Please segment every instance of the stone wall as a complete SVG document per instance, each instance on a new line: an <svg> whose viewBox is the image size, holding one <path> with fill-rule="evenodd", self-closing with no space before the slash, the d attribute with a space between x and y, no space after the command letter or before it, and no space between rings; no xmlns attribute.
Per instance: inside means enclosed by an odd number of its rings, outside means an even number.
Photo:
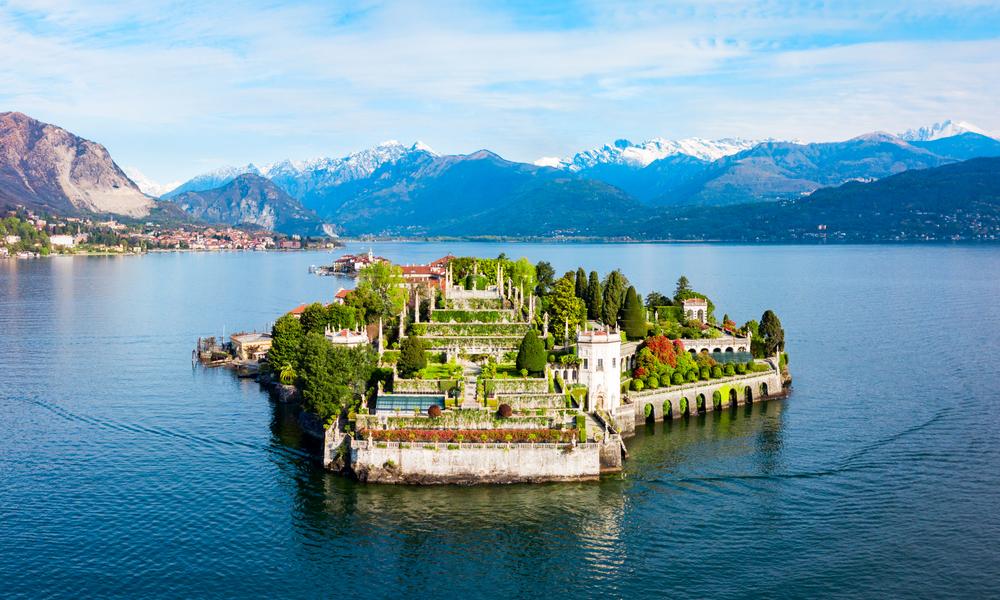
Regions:
<svg viewBox="0 0 1000 600"><path fill-rule="evenodd" d="M558 393L531 393L529 394L505 394L496 396L498 403L505 403L516 409L563 408L567 405L566 395Z"/></svg>
<svg viewBox="0 0 1000 600"><path fill-rule="evenodd" d="M653 417L661 421L664 417L664 402L670 401L672 418L680 418L683 414L681 398L687 398L688 414L698 414L698 395L704 396L704 407L706 412L714 411L713 398L714 392L720 391L722 398L722 408L728 407L730 403L730 390L736 390L736 403L740 405L783 395L781 375L775 369L765 372L742 375L661 388L639 392L629 392L630 406L635 416L635 422L645 422L645 404L651 404Z"/></svg>
<svg viewBox="0 0 1000 600"><path fill-rule="evenodd" d="M394 378L392 386L392 392L396 394L431 394L439 396L455 385L459 379L449 379L445 380L433 379L412 379ZM444 382L444 389L442 389L442 382Z"/></svg>
<svg viewBox="0 0 1000 600"><path fill-rule="evenodd" d="M351 445L351 468L359 480L368 482L422 484L466 484L536 482L598 479L601 471L601 453L599 444L468 444L452 445L385 443L354 441Z"/></svg>
<svg viewBox="0 0 1000 600"><path fill-rule="evenodd" d="M493 393L498 395L505 394L516 394L520 393L529 394L543 394L548 393L548 381L544 378L506 378L490 379L480 378L484 383L491 382Z"/></svg>

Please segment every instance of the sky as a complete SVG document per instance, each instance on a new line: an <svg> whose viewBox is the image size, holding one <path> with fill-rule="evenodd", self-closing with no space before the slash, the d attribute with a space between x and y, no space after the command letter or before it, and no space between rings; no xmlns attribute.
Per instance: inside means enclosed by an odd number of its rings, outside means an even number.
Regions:
<svg viewBox="0 0 1000 600"><path fill-rule="evenodd" d="M116 161L161 182L181 180L220 166L344 155L392 138L408 144L420 140L442 153L467 153L486 147L511 160L532 161L543 156L566 156L619 139L722 137L837 140L876 130L899 132L945 119L966 120L992 132L1000 129L1000 2L978 0L795 2L718 0L632 1L356 2L208 2L0 0L0 111L16 110L106 145Z"/></svg>

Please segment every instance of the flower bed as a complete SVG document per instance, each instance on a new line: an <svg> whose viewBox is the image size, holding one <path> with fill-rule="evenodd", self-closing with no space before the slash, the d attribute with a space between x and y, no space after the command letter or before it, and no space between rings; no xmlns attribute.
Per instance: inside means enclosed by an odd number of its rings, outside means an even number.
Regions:
<svg viewBox="0 0 1000 600"><path fill-rule="evenodd" d="M460 349L473 348L477 348L502 349L507 350L517 348L523 336L497 336L454 336L446 337L430 336L422 338L428 345L431 349L441 349L456 348Z"/></svg>
<svg viewBox="0 0 1000 600"><path fill-rule="evenodd" d="M568 443L577 437L577 429L486 429L470 430L448 429L444 430L426 429L407 429L403 430L359 430L359 439L369 439L379 442L404 442L479 443Z"/></svg>

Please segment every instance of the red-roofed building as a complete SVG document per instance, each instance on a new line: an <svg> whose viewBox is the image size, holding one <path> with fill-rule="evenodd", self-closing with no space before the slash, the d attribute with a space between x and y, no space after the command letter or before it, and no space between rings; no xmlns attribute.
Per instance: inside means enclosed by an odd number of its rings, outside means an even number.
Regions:
<svg viewBox="0 0 1000 600"><path fill-rule="evenodd" d="M443 290L445 285L446 271L444 267L429 265L402 265L401 268L403 277L407 285L411 287L422 285L438 288Z"/></svg>
<svg viewBox="0 0 1000 600"><path fill-rule="evenodd" d="M334 303L342 305L345 304L346 299L348 295L352 290L348 289L340 288L334 297Z"/></svg>
<svg viewBox="0 0 1000 600"><path fill-rule="evenodd" d="M290 310L287 314L288 314L297 318L301 318L301 317L305 310L308 305L306 304L302 304Z"/></svg>

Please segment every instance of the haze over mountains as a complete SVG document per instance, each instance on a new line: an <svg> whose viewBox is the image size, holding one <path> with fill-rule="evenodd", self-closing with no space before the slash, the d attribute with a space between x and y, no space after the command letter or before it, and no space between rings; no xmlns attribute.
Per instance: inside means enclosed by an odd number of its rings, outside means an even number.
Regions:
<svg viewBox="0 0 1000 600"><path fill-rule="evenodd" d="M344 157L228 167L199 175L164 193L148 180L141 181L148 194L162 194L159 203L142 194L99 145L16 113L0 114L0 204L26 204L57 212L86 211L141 217L153 210L183 210L191 219L263 227L287 233L314 235L336 229L339 233L420 236L661 237L646 224L668 222L679 215L740 205L764 215L768 204L800 200L819 189L835 187L848 182L877 180L912 170L927 170L978 157L1000 156L1000 142L969 123L947 121L897 135L878 132L839 142L809 143L774 140L719 139L652 140L636 143L622 140L563 159L543 158L532 164L509 161L486 149L463 155L441 155L419 142L409 146L392 140ZM979 178L981 170L967 174Z"/></svg>

